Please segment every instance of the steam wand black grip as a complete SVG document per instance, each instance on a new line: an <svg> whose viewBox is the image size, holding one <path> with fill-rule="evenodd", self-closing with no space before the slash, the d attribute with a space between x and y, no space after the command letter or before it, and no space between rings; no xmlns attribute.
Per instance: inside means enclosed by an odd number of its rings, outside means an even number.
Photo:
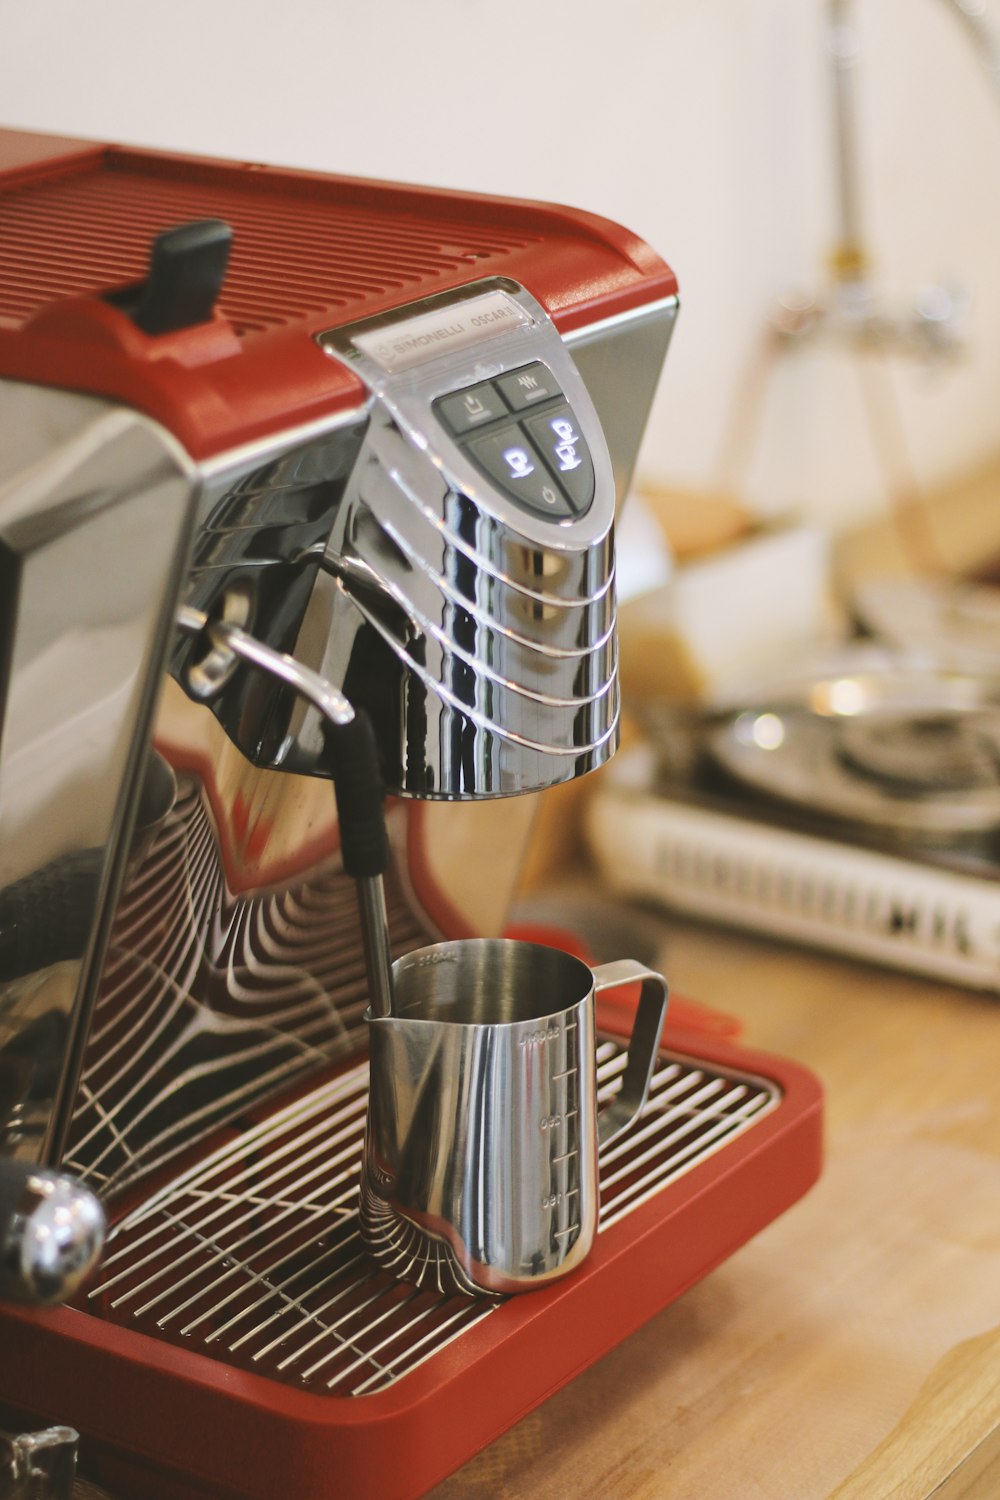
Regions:
<svg viewBox="0 0 1000 1500"><path fill-rule="evenodd" d="M379 773L377 743L368 717L359 711L348 724L324 721L324 737L334 779L344 871L355 878L371 1011L374 1016L391 1016L393 1009L391 951L382 875L389 864L389 847L384 815L384 791Z"/></svg>
<svg viewBox="0 0 1000 1500"><path fill-rule="evenodd" d="M345 724L335 724L327 720L324 725L324 738L333 774L344 870L355 878L381 876L389 865L389 850L384 817L384 791L379 770L377 745L370 721L363 712L357 712L353 720Z"/></svg>

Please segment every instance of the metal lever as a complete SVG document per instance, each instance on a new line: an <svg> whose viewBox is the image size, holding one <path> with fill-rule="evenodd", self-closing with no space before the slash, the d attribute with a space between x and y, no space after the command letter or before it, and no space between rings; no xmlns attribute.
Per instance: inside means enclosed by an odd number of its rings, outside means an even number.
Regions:
<svg viewBox="0 0 1000 1500"><path fill-rule="evenodd" d="M55 1426L42 1431L15 1435L0 1431L0 1495L5 1500L72 1500L79 1436L72 1427Z"/></svg>
<svg viewBox="0 0 1000 1500"><path fill-rule="evenodd" d="M347 698L326 679L291 656L267 645L237 625L212 618L190 606L181 606L177 616L178 627L187 634L205 636L218 656L215 676L200 672L196 692L205 699L220 689L231 674L225 657L237 658L283 682L318 710L324 719L324 737L333 772L344 870L355 879L370 1002L374 1016L392 1015L391 955L383 879L389 856L383 812L383 794L377 766L377 747L368 717L355 711Z"/></svg>
<svg viewBox="0 0 1000 1500"><path fill-rule="evenodd" d="M196 636L204 634L212 645L282 681L314 706L328 722L337 726L351 723L355 718L355 711L347 698L331 683L295 658L268 645L240 627L223 620L214 620L204 612L185 604L177 612L177 626L186 634ZM222 687L229 674L223 662L214 678L203 676L190 686L198 697L209 698Z"/></svg>

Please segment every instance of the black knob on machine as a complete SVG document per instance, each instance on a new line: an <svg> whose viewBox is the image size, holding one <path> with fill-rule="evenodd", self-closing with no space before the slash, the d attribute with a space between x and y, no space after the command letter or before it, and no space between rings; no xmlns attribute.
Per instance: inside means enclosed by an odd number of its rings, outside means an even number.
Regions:
<svg viewBox="0 0 1000 1500"><path fill-rule="evenodd" d="M158 235L152 241L148 273L145 281L108 293L107 300L123 310L142 331L151 335L160 335L210 321L226 274L233 236L232 228L222 220L208 219L177 226Z"/></svg>

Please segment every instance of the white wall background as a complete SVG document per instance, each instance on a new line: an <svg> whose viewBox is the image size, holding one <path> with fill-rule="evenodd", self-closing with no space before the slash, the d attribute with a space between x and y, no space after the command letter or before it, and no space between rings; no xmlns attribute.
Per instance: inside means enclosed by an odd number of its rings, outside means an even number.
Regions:
<svg viewBox="0 0 1000 1500"><path fill-rule="evenodd" d="M824 49L822 0L368 0L0 0L0 121L28 128L575 203L626 223L653 243L678 271L685 307L644 450L642 471L662 484L712 490L736 388L776 294L820 282L834 226L829 80ZM916 472L927 486L974 468L1000 448L1000 98L945 0L855 0L863 53L858 79L863 125L864 204L879 286L898 303L941 275L961 277L973 293L969 346L960 366L934 373L899 361L892 375ZM853 361L840 350L815 347L784 360L770 383L745 495L766 512L791 507L803 516L842 523L882 504Z"/></svg>

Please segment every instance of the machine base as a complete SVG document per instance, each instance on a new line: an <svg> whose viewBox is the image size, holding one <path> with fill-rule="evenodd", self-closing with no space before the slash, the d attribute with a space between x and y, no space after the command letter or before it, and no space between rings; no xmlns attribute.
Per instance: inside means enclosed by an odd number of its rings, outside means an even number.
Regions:
<svg viewBox="0 0 1000 1500"><path fill-rule="evenodd" d="M0 1400L80 1430L90 1474L125 1500L270 1500L283 1493L301 1500L416 1500L735 1251L811 1187L821 1167L821 1089L805 1068L712 1036L671 1026L642 1118L601 1157L601 1231L584 1267L546 1290L498 1301L433 1296L391 1281L355 1246L357 1185L368 1070L357 1065L226 1142L118 1220L96 1285L80 1305L41 1312L6 1309L0 1317ZM601 1093L613 1092L622 1050L608 1037L598 1058ZM309 1182L313 1151L323 1170ZM617 1027L614 1011L602 1017L605 1030Z"/></svg>

